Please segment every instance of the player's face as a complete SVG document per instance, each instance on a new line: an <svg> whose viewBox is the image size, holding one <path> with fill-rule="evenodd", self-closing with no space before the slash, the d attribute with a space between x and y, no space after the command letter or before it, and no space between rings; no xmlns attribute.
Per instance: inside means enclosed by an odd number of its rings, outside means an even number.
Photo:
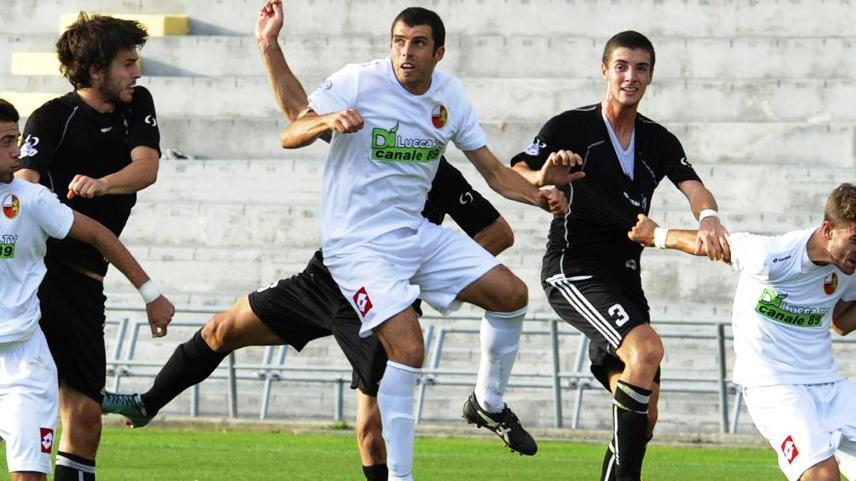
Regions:
<svg viewBox="0 0 856 481"><path fill-rule="evenodd" d="M436 65L443 57L446 48L442 47L435 50L431 26L425 25L409 26L400 20L393 28L391 43L391 58L396 77L401 84L410 92L416 94L422 94L430 87L431 77Z"/></svg>
<svg viewBox="0 0 856 481"><path fill-rule="evenodd" d="M642 98L647 87L652 81L653 70L649 52L641 49L631 49L624 47L617 47L610 52L607 65L602 65L602 76L607 82L607 101L616 102L624 107L631 107L637 105Z"/></svg>
<svg viewBox="0 0 856 481"><path fill-rule="evenodd" d="M830 238L828 248L829 253L833 260L833 262L845 275L852 275L856 270L856 222L845 228L834 228L830 226L829 234Z"/></svg>
<svg viewBox="0 0 856 481"><path fill-rule="evenodd" d="M122 103L126 104L131 102L133 94L133 88L141 74L140 68L138 63L139 57L135 49L124 49L119 51L109 67L103 73L97 83L97 90L104 101L111 103Z"/></svg>
<svg viewBox="0 0 856 481"><path fill-rule="evenodd" d="M0 182L5 183L11 182L14 173L19 167L19 157L20 153L19 144L20 135L17 122L12 122L0 121Z"/></svg>

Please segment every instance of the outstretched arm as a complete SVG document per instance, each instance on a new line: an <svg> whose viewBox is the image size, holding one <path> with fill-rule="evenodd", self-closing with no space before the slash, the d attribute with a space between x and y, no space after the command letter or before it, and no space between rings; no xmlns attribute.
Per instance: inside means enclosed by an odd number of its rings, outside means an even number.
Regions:
<svg viewBox="0 0 856 481"><path fill-rule="evenodd" d="M701 256L709 256L705 245L698 247L698 230L692 230L664 229L659 228L658 224L644 214L637 215L637 222L628 233L629 239L646 247L659 247L681 251L692 255ZM730 263L730 250L728 256L720 259L727 263Z"/></svg>
<svg viewBox="0 0 856 481"><path fill-rule="evenodd" d="M697 253L705 252L711 260L722 260L730 257L730 247L728 239L728 231L721 225L717 213L717 204L711 192L700 182L696 180L687 180L680 183L678 187L687 198L689 202L694 216L700 220L696 241Z"/></svg>
<svg viewBox="0 0 856 481"><path fill-rule="evenodd" d="M89 244L96 248L107 260L123 273L132 284L142 292L146 292L144 285L150 281L149 277L131 254L112 232L102 225L85 215L74 212L74 220L68 235L75 239ZM170 301L162 295L154 294L158 296L153 299L147 299L146 310L153 337L158 337L166 335L168 326L174 314L175 310ZM156 290L153 284L149 284L152 288Z"/></svg>
<svg viewBox="0 0 856 481"><path fill-rule="evenodd" d="M281 132L281 146L286 149L300 148L310 144L320 137L327 135L334 131L345 134L356 132L363 128L363 120L356 109L348 109L323 115L319 115L311 110L306 111Z"/></svg>
<svg viewBox="0 0 856 481"><path fill-rule="evenodd" d="M560 150L550 154L540 170L534 170L529 167L526 162L521 161L516 163L512 166L513 170L522 176L533 185L537 187L550 186L548 185L560 186L565 185L582 178L586 175L577 169L582 169L583 164L583 160L579 155L567 150Z"/></svg>

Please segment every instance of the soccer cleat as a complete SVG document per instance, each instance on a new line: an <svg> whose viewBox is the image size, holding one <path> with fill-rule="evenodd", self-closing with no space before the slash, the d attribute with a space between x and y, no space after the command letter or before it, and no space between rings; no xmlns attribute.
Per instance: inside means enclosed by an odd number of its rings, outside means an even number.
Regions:
<svg viewBox="0 0 856 481"><path fill-rule="evenodd" d="M468 397L463 406L463 417L468 423L473 424L480 428L485 427L491 430L499 436L510 449L524 455L534 455L537 451L537 444L530 434L522 427L516 415L505 405L502 411L498 413L488 413L478 405L474 392Z"/></svg>
<svg viewBox="0 0 856 481"><path fill-rule="evenodd" d="M145 426L155 417L148 415L141 397L139 394L124 394L105 392L101 404L102 414L113 413L119 414L127 418L125 423L127 427L138 428Z"/></svg>

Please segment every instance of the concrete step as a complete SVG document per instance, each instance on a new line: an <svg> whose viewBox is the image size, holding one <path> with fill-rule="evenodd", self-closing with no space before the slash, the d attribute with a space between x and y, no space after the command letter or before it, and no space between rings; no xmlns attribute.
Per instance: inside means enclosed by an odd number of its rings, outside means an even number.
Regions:
<svg viewBox="0 0 856 481"><path fill-rule="evenodd" d="M134 21L142 25L146 30L150 37L179 36L183 36L189 34L189 24L187 15L179 13L165 13L161 11L154 13L139 13L132 10L99 10L91 10L90 13L110 16L121 19ZM59 23L57 33L60 34L66 30L69 26L75 22L78 16L77 12L71 13L62 13L59 18Z"/></svg>
<svg viewBox="0 0 856 481"><path fill-rule="evenodd" d="M814 80L699 80L688 79L659 81L650 87L642 112L654 120L666 122L847 122L856 120L856 113L839 100L856 96L856 85L846 79ZM159 115L164 118L194 116L214 118L275 118L280 116L264 77L145 77L140 83L152 90ZM512 79L464 78L462 82L481 120L485 122L544 121L563 110L600 101L604 88L602 80L571 80L559 83L553 79ZM62 93L69 88L62 77L24 76L0 76L5 91ZM312 86L316 83L308 80L307 85Z"/></svg>
<svg viewBox="0 0 856 481"><path fill-rule="evenodd" d="M111 0L16 0L5 5L4 15L0 17L0 32L15 34L48 34L57 35L61 15L70 12L88 11L93 12L108 12L113 11L125 13L148 14L162 14L166 12L185 12L188 3L184 0L123 0L119 1Z"/></svg>
<svg viewBox="0 0 856 481"><path fill-rule="evenodd" d="M762 79L851 78L856 76L856 62L848 62L846 54L854 42L854 38L826 37L786 38L771 36L767 37L702 38L670 37L658 39L656 79L692 78L697 79ZM599 37L548 35L534 32L518 35L488 35L472 31L471 35L451 38L447 42L447 53L440 65L442 70L460 77L519 78L598 79L603 40ZM141 52L147 76L206 76L265 75L253 36L193 36L151 37ZM370 36L292 35L287 30L283 37L284 48L291 67L302 77L323 77L348 64L388 55L389 40L386 34ZM1 35L0 40L0 73L8 73L7 55L11 52L53 52L56 35ZM526 60L505 62L487 61L501 54L510 59Z"/></svg>

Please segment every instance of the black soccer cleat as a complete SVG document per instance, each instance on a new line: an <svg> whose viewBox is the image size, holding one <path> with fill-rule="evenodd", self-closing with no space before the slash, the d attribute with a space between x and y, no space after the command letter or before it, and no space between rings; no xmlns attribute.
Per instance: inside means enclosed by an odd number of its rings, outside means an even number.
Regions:
<svg viewBox="0 0 856 481"><path fill-rule="evenodd" d="M126 417L126 426L133 428L139 428L148 424L154 417L154 415L148 415L140 394L124 394L105 392L101 402L102 414L113 413L119 414Z"/></svg>
<svg viewBox="0 0 856 481"><path fill-rule="evenodd" d="M485 427L497 434L510 449L524 455L530 456L537 453L537 444L533 438L521 425L516 415L505 405L502 411L498 413L489 413L480 407L473 392L463 404L463 417L469 424L475 424L478 428Z"/></svg>

